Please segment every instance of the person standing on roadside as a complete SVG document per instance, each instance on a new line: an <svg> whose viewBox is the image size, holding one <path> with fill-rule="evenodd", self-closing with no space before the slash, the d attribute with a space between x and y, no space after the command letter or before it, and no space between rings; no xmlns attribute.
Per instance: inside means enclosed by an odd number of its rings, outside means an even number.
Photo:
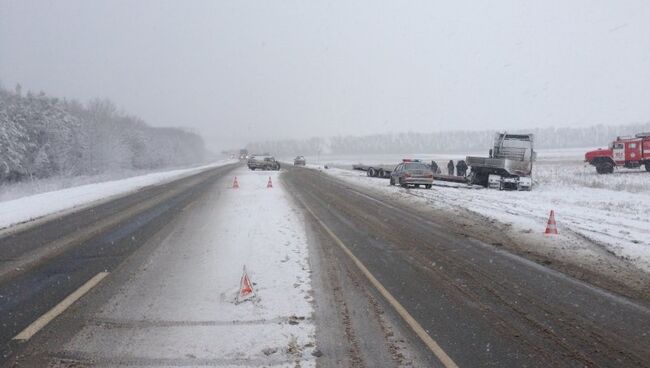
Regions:
<svg viewBox="0 0 650 368"><path fill-rule="evenodd" d="M468 167L465 161L460 159L456 165L456 171L458 176L462 176L462 177L466 176L466 174Z"/></svg>
<svg viewBox="0 0 650 368"><path fill-rule="evenodd" d="M432 160L431 163L431 169L432 173L437 174L439 174L441 171L439 167L436 162Z"/></svg>
<svg viewBox="0 0 650 368"><path fill-rule="evenodd" d="M447 166L448 170L448 175L453 176L454 174L454 170L455 166L453 160L450 160Z"/></svg>

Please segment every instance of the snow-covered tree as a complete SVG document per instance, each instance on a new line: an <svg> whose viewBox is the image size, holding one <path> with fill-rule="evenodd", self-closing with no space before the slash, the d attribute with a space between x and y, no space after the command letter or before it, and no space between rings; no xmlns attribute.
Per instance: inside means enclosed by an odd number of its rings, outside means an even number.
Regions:
<svg viewBox="0 0 650 368"><path fill-rule="evenodd" d="M35 94L29 91L24 97L18 84L15 93L0 88L0 181L19 180L60 175L94 174L125 169L151 169L190 164L201 161L204 153L203 140L196 134L174 128L154 128L137 118L118 112L114 104L107 100L93 100L85 106L78 102L50 98L43 93Z"/></svg>

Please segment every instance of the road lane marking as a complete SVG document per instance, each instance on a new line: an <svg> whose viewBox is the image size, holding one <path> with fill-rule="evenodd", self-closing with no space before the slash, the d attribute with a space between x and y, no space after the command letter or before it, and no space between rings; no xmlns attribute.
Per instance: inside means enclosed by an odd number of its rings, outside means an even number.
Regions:
<svg viewBox="0 0 650 368"><path fill-rule="evenodd" d="M440 346L426 331L410 314L371 273L365 266L349 249L335 233L308 207L302 199L296 196L303 205L303 206L344 252L353 262L379 292L385 298L416 334L446 368L458 368L458 366L447 354Z"/></svg>
<svg viewBox="0 0 650 368"><path fill-rule="evenodd" d="M62 313L75 302L105 278L110 272L100 272L67 297L60 302L46 313L39 318L14 337L13 340L19 340L24 341L28 340L44 327L50 322Z"/></svg>

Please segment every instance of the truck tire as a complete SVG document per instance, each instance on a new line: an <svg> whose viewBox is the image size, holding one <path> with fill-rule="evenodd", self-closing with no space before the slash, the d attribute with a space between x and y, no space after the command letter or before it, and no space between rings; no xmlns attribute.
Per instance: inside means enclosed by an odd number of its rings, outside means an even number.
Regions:
<svg viewBox="0 0 650 368"><path fill-rule="evenodd" d="M431 189L432 185L430 184L426 184L425 187L425 189Z"/></svg>
<svg viewBox="0 0 650 368"><path fill-rule="evenodd" d="M596 169L598 174L609 174L613 173L613 171L614 167L612 163L607 161L602 161L596 164Z"/></svg>
<svg viewBox="0 0 650 368"><path fill-rule="evenodd" d="M377 171L376 169L371 167L367 171L367 176L372 177L376 177L377 175Z"/></svg>
<svg viewBox="0 0 650 368"><path fill-rule="evenodd" d="M385 177L385 173L383 169L381 167L379 170L378 168L377 175L378 177L383 178Z"/></svg>

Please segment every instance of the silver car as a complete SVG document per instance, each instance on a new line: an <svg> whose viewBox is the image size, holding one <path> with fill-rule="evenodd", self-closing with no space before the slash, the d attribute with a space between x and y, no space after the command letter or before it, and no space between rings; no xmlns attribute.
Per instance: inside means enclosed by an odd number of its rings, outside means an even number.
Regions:
<svg viewBox="0 0 650 368"><path fill-rule="evenodd" d="M294 160L294 166L305 166L306 164L306 160L305 160L304 156L297 156Z"/></svg>
<svg viewBox="0 0 650 368"><path fill-rule="evenodd" d="M417 160L405 160L394 168L390 176L390 184L394 185L398 184L403 187L406 188L410 186L419 187L422 185L427 189L432 188L433 178L433 174L431 171L429 166Z"/></svg>
<svg viewBox="0 0 650 368"><path fill-rule="evenodd" d="M253 171L257 169L262 170L280 170L280 166L279 162L277 162L273 156L252 156L247 163L248 167Z"/></svg>

